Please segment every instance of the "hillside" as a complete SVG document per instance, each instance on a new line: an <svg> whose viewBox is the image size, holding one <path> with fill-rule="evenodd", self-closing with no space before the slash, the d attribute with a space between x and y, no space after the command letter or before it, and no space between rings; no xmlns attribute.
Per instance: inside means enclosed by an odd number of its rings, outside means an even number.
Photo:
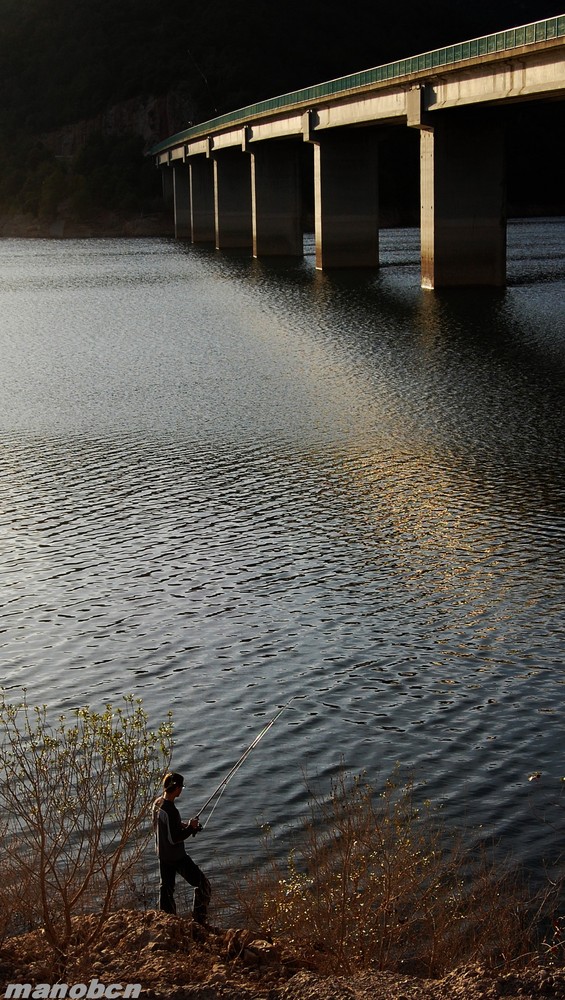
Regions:
<svg viewBox="0 0 565 1000"><path fill-rule="evenodd" d="M436 0L431 8L409 0L402 7L373 0L357 0L346 8L318 0L306 3L289 0L280 7L267 0L200 0L172 0L158 5L153 0L0 0L0 89L0 213L22 213L49 221L59 214L92 221L103 209L131 215L149 210L158 194L155 171L142 155L147 145L191 123L263 98L403 56L514 25L562 13L563 0L477 0L473 5L459 0Z"/></svg>

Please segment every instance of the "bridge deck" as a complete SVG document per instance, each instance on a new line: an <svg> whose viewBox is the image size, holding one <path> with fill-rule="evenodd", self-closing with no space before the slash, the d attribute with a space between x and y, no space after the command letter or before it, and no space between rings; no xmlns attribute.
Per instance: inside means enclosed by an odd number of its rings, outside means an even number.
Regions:
<svg viewBox="0 0 565 1000"><path fill-rule="evenodd" d="M470 67L500 60L501 55L520 55L550 48L554 45L562 45L565 38L565 14L484 36L392 62L262 101L192 126L156 144L150 151L150 155L158 155L190 141L240 125L267 118L281 112L311 108L332 99L339 99L396 84L409 83L416 84L432 72L436 75L447 71L452 72L460 67Z"/></svg>

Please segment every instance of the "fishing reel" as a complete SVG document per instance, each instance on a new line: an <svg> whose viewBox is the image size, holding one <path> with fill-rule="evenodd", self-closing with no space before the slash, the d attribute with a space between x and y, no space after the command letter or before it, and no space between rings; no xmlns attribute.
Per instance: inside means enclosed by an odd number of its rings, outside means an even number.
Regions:
<svg viewBox="0 0 565 1000"><path fill-rule="evenodd" d="M182 826L185 831L189 831L192 836L196 836L197 833L203 830L203 827L200 821L199 817L195 817L198 825L193 825L193 820L183 822Z"/></svg>

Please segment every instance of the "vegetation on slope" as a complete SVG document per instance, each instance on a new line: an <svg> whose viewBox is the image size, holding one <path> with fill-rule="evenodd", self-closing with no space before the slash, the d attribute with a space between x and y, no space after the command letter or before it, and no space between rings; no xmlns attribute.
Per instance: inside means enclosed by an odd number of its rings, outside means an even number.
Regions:
<svg viewBox="0 0 565 1000"><path fill-rule="evenodd" d="M17 982L25 955L25 982L75 974L81 978L108 972L107 961L123 958L122 939L129 926L135 942L135 980L140 972L140 949L164 944L173 985L180 974L196 972L170 962L170 953L187 954L192 937L205 940L211 932L225 954L275 965L276 976L304 967L323 975L352 977L377 970L428 977L442 977L463 966L478 966L493 973L563 965L562 884L559 859L544 859L553 876L540 891L532 892L517 867L485 841L482 831L455 832L415 786L397 773L374 789L363 776L339 775L327 791L310 790L309 813L293 827L291 853L286 857L268 833L249 870L229 859L215 872L212 919L239 932L181 925L170 915L140 912L155 893L144 885L144 858L151 832L150 806L174 747L172 717L152 731L140 700L127 695L120 706L107 705L100 713L84 707L57 717L45 707L0 700L0 790L3 854L0 864L0 973ZM186 888L178 887L179 909L187 910ZM124 913L126 905L138 913Z"/></svg>

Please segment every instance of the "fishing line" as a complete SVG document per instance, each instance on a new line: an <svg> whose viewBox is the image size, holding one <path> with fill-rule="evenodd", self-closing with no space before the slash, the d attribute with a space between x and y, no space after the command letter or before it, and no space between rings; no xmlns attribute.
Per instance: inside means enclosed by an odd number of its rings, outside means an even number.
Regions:
<svg viewBox="0 0 565 1000"><path fill-rule="evenodd" d="M202 825L202 829L205 829L210 821L222 797L227 786L224 785L218 795L210 811L206 820Z"/></svg>
<svg viewBox="0 0 565 1000"><path fill-rule="evenodd" d="M202 828L206 828L222 797L228 784L243 765L249 756L268 732L275 724L282 714L291 704L295 699L307 700L308 695L296 695L280 708L269 722L264 726L223 778L195 815L198 820L211 803L215 801ZM326 698L337 688L349 680L353 672L367 665L365 662L355 666L343 676L336 679L324 693ZM373 713L353 708L350 706L347 711L353 714L373 715ZM341 706L335 706L327 705L327 707L335 707L341 710Z"/></svg>
<svg viewBox="0 0 565 1000"><path fill-rule="evenodd" d="M209 821L219 802L228 784L237 772L245 762L247 758L282 714L289 706L294 699L294 696L284 705L279 710L257 735L240 757L235 763L196 814L196 818L199 819L201 815L215 798L217 799L204 825L204 828Z"/></svg>

